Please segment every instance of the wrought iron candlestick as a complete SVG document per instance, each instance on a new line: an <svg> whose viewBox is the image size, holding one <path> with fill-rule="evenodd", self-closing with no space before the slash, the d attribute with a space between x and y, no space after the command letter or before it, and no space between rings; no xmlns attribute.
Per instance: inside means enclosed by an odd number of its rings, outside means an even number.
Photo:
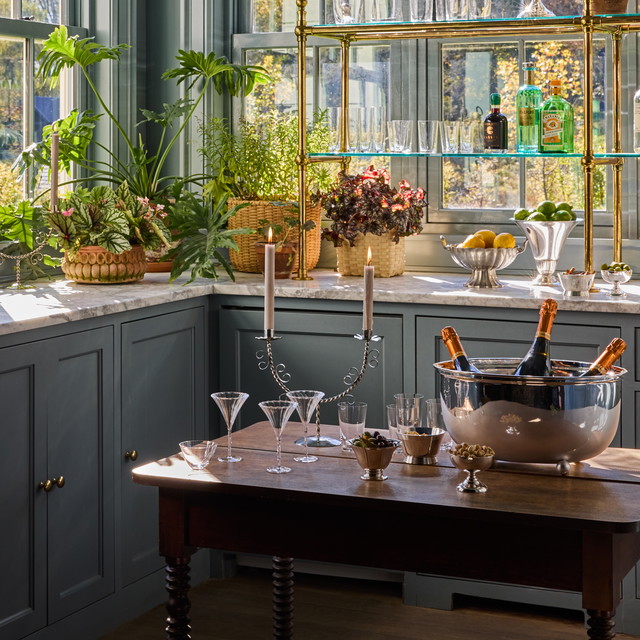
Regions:
<svg viewBox="0 0 640 640"><path fill-rule="evenodd" d="M323 447L340 445L340 440L320 435L320 404L334 402L347 396L361 381L368 368L376 368L379 363L380 351L371 347L371 343L382 339L371 331L365 330L362 334L358 334L353 337L364 342L363 358L360 367L351 367L343 379L346 388L341 392L330 397L326 395L320 402L316 411L316 435L308 442L309 446ZM273 341L282 338L275 335L273 330L265 330L265 335L255 337L266 342L266 350L260 350L255 353L258 360L258 368L262 371L269 369L278 385L286 392L291 390L288 385L292 375L287 372L285 364L280 363L276 364L273 355Z"/></svg>

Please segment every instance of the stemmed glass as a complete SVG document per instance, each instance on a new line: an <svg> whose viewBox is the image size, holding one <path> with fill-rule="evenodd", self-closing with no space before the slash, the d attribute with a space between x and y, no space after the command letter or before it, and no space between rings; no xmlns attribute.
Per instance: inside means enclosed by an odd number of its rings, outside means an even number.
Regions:
<svg viewBox="0 0 640 640"><path fill-rule="evenodd" d="M247 393L234 391L230 392L218 392L210 394L220 410L227 426L227 455L216 459L221 462L239 462L243 458L239 456L233 456L231 452L232 438L231 434L233 425L240 409L249 396Z"/></svg>
<svg viewBox="0 0 640 640"><path fill-rule="evenodd" d="M324 396L324 392L309 390L294 390L286 393L288 399L297 403L297 411L303 426L304 437L303 438L305 451L303 456L294 457L295 462L309 463L317 461L318 457L313 455L309 455L308 446L308 427L317 406Z"/></svg>
<svg viewBox="0 0 640 640"><path fill-rule="evenodd" d="M281 438L282 432L295 408L298 406L296 402L289 400L260 401L259 405L266 415L274 430L277 444L276 453L276 465L267 468L267 472L279 474L291 472L291 468L281 465Z"/></svg>

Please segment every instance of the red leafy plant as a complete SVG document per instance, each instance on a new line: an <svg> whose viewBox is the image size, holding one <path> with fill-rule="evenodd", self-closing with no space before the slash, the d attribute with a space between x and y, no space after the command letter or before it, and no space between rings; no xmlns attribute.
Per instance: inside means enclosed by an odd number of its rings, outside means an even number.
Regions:
<svg viewBox="0 0 640 640"><path fill-rule="evenodd" d="M325 210L331 224L322 230L322 237L333 242L336 247L341 245L346 241L353 247L359 233L365 234L370 233L379 236L391 231L393 241L397 243L401 237L417 234L422 230L422 214L427 205L423 188L412 189L407 181L401 180L397 188L390 186L390 175L386 169L376 169L372 166L362 173L351 177L341 172L335 185L325 193L315 193L311 198L314 204L319 203Z"/></svg>

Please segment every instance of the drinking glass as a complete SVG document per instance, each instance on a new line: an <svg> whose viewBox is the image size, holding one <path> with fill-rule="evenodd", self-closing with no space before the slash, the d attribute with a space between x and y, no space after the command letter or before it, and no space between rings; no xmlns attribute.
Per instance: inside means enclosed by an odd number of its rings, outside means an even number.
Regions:
<svg viewBox="0 0 640 640"><path fill-rule="evenodd" d="M219 392L211 394L211 396L221 411L227 427L227 455L223 457L219 457L217 461L224 462L239 462L243 458L239 456L233 456L231 451L232 443L232 428L238 413L240 409L249 396L247 393L234 391L232 392Z"/></svg>
<svg viewBox="0 0 640 640"><path fill-rule="evenodd" d="M435 0L436 20L441 21L450 21L455 20L468 19L469 15L469 7L468 0Z"/></svg>
<svg viewBox="0 0 640 640"><path fill-rule="evenodd" d="M387 421L387 428L388 428L390 437L399 441L400 443L395 452L394 455L398 455L402 456L404 455L401 441L399 437L397 426L397 407L395 403L386 405Z"/></svg>
<svg viewBox="0 0 640 640"><path fill-rule="evenodd" d="M204 440L188 440L179 443L183 458L194 471L205 469L216 451L217 445L216 441Z"/></svg>
<svg viewBox="0 0 640 640"><path fill-rule="evenodd" d="M422 153L426 153L433 154L437 153L438 131L439 126L437 120L421 120L417 122L419 151Z"/></svg>
<svg viewBox="0 0 640 640"><path fill-rule="evenodd" d="M340 431L341 447L343 451L352 451L351 447L347 444L347 440L360 436L364 431L366 419L367 404L363 402L350 402L346 401L338 403L338 416Z"/></svg>
<svg viewBox="0 0 640 640"><path fill-rule="evenodd" d="M434 4L433 0L410 0L409 6L410 8L410 19L412 22L416 21L420 22L425 21L433 21L433 12Z"/></svg>
<svg viewBox="0 0 640 640"><path fill-rule="evenodd" d="M402 153L410 153L412 144L411 134L412 132L412 120L392 120L388 122L389 145L389 149L391 152Z"/></svg>
<svg viewBox="0 0 640 640"><path fill-rule="evenodd" d="M373 127L374 127L376 107L362 107L360 126L359 146L359 150L363 152L368 152L373 150Z"/></svg>
<svg viewBox="0 0 640 640"><path fill-rule="evenodd" d="M341 131L342 109L339 107L327 107L327 122L329 133L329 152L337 152L341 150Z"/></svg>
<svg viewBox="0 0 640 640"><path fill-rule="evenodd" d="M482 124L478 119L469 118L462 121L460 124L459 152L464 153L476 153L484 151L484 141L483 137Z"/></svg>
<svg viewBox="0 0 640 640"><path fill-rule="evenodd" d="M294 457L295 462L309 463L317 461L318 457L313 455L309 455L308 446L308 426L312 419L314 411L321 400L324 396L324 392L309 390L300 390L296 391L290 391L285 394L290 400L297 403L297 411L303 425L305 454L302 456Z"/></svg>
<svg viewBox="0 0 640 640"><path fill-rule="evenodd" d="M405 393L394 394L396 402L397 416L397 428L404 427L416 428L422 425L424 406L424 395L417 393L413 394Z"/></svg>
<svg viewBox="0 0 640 640"><path fill-rule="evenodd" d="M334 10L334 16L336 24L341 24L358 23L362 22L362 13L364 2L361 0L334 0L333 6Z"/></svg>
<svg viewBox="0 0 640 640"><path fill-rule="evenodd" d="M373 22L398 21L401 16L401 11L400 0L373 0Z"/></svg>
<svg viewBox="0 0 640 640"><path fill-rule="evenodd" d="M468 15L469 19L486 19L491 18L492 4L492 0L469 0L468 5Z"/></svg>
<svg viewBox="0 0 640 640"><path fill-rule="evenodd" d="M448 121L440 121L440 129L442 145L442 153L459 153L459 143L460 121Z"/></svg>
<svg viewBox="0 0 640 640"><path fill-rule="evenodd" d="M446 427L443 419L441 403L440 399L426 399L426 421L428 427L441 429L446 432ZM448 450L450 446L450 438L445 437L440 447L441 450Z"/></svg>
<svg viewBox="0 0 640 640"><path fill-rule="evenodd" d="M377 153L385 151L386 127L386 123L385 106L375 106L373 107L369 107L369 112L368 112L371 124L371 151Z"/></svg>
<svg viewBox="0 0 640 640"><path fill-rule="evenodd" d="M281 439L282 433L292 413L297 406L296 402L289 400L274 400L272 401L264 401L259 403L260 408L263 410L272 426L276 437L276 465L267 468L267 472L279 474L291 472L291 468L281 465Z"/></svg>
<svg viewBox="0 0 640 640"><path fill-rule="evenodd" d="M349 107L348 112L348 143L347 147L348 151L353 153L360 151L361 137L361 124L363 111L363 107Z"/></svg>

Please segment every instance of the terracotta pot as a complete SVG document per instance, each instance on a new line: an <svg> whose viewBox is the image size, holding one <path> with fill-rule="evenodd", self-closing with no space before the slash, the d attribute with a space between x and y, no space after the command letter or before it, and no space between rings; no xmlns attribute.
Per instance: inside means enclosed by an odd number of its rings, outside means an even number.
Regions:
<svg viewBox="0 0 640 640"><path fill-rule="evenodd" d="M297 254L297 243L293 242L285 242L275 251L274 258L274 270L276 279L285 279L291 277ZM264 273L265 247L266 242L256 242L255 247L260 273Z"/></svg>
<svg viewBox="0 0 640 640"><path fill-rule="evenodd" d="M131 250L118 254L114 254L98 246L83 247L73 254L65 253L61 268L66 277L79 283L96 284L129 283L140 280L144 277L147 267L144 249L139 246L134 246Z"/></svg>

